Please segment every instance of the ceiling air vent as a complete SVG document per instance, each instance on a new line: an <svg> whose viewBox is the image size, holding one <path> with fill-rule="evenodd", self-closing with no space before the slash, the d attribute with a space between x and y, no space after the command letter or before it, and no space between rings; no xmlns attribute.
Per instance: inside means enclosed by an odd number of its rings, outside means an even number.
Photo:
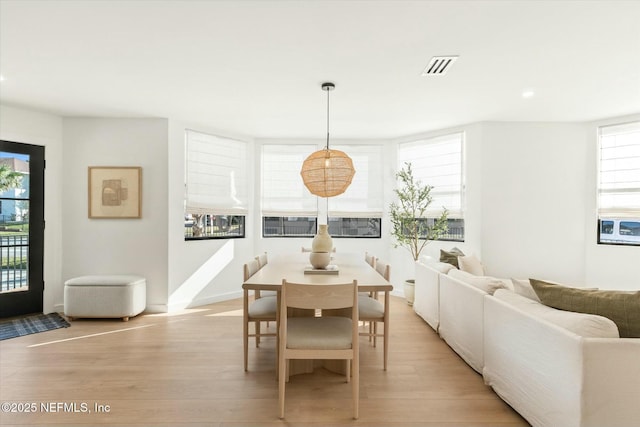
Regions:
<svg viewBox="0 0 640 427"><path fill-rule="evenodd" d="M458 58L458 56L435 56L431 58L429 63L422 73L422 76L433 75L442 75L446 74L453 64Z"/></svg>

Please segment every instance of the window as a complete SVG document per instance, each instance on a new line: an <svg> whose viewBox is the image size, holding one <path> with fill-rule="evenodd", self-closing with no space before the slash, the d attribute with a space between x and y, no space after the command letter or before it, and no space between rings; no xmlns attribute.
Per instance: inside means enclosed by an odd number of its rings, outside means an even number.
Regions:
<svg viewBox="0 0 640 427"><path fill-rule="evenodd" d="M433 199L428 211L426 220L432 222L442 214L444 208L448 209L448 219L449 231L438 240L464 241L464 218L463 214L464 198L463 149L464 133L460 132L448 135L399 144L398 155L399 169L403 167L405 163L411 163L414 175L420 181L433 187L431 194Z"/></svg>
<svg viewBox="0 0 640 427"><path fill-rule="evenodd" d="M245 218L247 211L248 189L247 167L248 161L246 142L205 134L187 129L185 137L186 141L186 156L185 179L186 183L184 235L186 240L222 238L239 238L245 235Z"/></svg>
<svg viewBox="0 0 640 427"><path fill-rule="evenodd" d="M316 233L316 217L291 217L269 216L263 216L263 237L313 237Z"/></svg>
<svg viewBox="0 0 640 427"><path fill-rule="evenodd" d="M343 151L352 159L356 173L350 185L343 194L328 199L329 233L332 237L367 238L381 238L381 220L384 207L383 153L381 145L350 145L348 146L332 146L332 148Z"/></svg>
<svg viewBox="0 0 640 427"><path fill-rule="evenodd" d="M640 122L622 124L602 127L598 129L599 158L598 191L598 243L607 244L640 245Z"/></svg>
<svg viewBox="0 0 640 427"><path fill-rule="evenodd" d="M262 146L262 220L263 237L313 237L316 233L317 209L317 197L311 194L305 187L300 174L300 169L305 159L317 149L316 145L274 145Z"/></svg>

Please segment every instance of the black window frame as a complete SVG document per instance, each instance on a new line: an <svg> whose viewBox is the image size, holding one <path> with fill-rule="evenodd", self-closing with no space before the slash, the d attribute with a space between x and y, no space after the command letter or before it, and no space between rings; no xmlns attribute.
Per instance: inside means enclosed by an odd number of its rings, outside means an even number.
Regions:
<svg viewBox="0 0 640 427"><path fill-rule="evenodd" d="M227 231L235 225L238 226L242 233L234 234L208 234L201 236L188 235L188 229L193 229L193 225L187 218L188 214L185 215L184 232L184 241L206 240L237 239L246 238L246 215L226 215L204 214L202 219L205 232L213 233L214 227L226 227Z"/></svg>

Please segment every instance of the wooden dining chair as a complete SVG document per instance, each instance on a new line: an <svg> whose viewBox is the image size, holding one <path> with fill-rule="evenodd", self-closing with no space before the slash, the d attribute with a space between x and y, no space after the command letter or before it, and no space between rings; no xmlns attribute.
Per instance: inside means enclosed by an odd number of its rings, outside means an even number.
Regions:
<svg viewBox="0 0 640 427"><path fill-rule="evenodd" d="M277 336L277 330L274 332L263 332L261 329L261 322L276 322L277 318L277 295L272 295L262 296L259 290L254 291L252 301L250 301L249 290L245 289L243 293L243 314L244 322L243 326L244 362L244 370L248 372L248 344L250 336L255 338L256 347L259 347L261 337L266 336ZM244 282L252 276L261 268L257 259L253 259L244 265ZM253 333L251 333L249 327L250 323L254 323Z"/></svg>
<svg viewBox="0 0 640 427"><path fill-rule="evenodd" d="M359 413L359 357L358 324L357 280L350 283L331 285L316 285L291 283L283 280L281 293L279 346L279 416L284 419L285 399L285 385L288 379L288 362L293 359L344 359L346 363L346 382L352 382L353 418L357 420ZM350 317L330 316L292 317L290 308L324 310L350 309Z"/></svg>
<svg viewBox="0 0 640 427"><path fill-rule="evenodd" d="M375 264L376 260L375 256L370 254L367 252L365 252L365 261L373 268L375 268Z"/></svg>
<svg viewBox="0 0 640 427"><path fill-rule="evenodd" d="M255 257L255 258L259 263L259 268L263 268L268 262L268 257L267 252L265 252L261 254Z"/></svg>
<svg viewBox="0 0 640 427"><path fill-rule="evenodd" d="M360 332L359 336L368 336L370 340L373 339L373 346L376 347L378 337L382 337L384 341L383 344L383 369L387 371L388 357L389 317L388 295L385 293L385 302L381 303L378 298L378 293L373 293L369 295L364 295L360 294L358 298L359 314L359 320L362 322L369 322L369 327L367 332ZM386 263L376 259L375 264L376 271L388 281L390 280L390 266ZM383 334L378 333L378 323L383 323Z"/></svg>
<svg viewBox="0 0 640 427"><path fill-rule="evenodd" d="M261 269L267 265L268 263L268 257L267 252L265 252L255 257L259 264L259 268ZM274 291L257 291L259 297L272 296L276 296L278 292ZM270 324L268 320L266 323L267 328L268 328Z"/></svg>

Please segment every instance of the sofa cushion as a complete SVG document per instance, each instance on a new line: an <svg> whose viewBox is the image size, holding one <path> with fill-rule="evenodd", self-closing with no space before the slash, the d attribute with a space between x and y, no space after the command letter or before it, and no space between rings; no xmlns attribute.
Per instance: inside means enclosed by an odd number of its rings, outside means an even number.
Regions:
<svg viewBox="0 0 640 427"><path fill-rule="evenodd" d="M511 280L513 285L514 291L517 294L530 299L539 303L541 302L528 279L516 279L512 278Z"/></svg>
<svg viewBox="0 0 640 427"><path fill-rule="evenodd" d="M460 256L464 256L464 254L459 248L453 247L450 251L440 250L440 261L448 263L459 269L458 258Z"/></svg>
<svg viewBox="0 0 640 427"><path fill-rule="evenodd" d="M617 325L621 338L640 338L640 291L591 290L559 286L535 279L530 279L530 283L543 304L556 308L569 311L599 315L611 319Z"/></svg>
<svg viewBox="0 0 640 427"><path fill-rule="evenodd" d="M448 276L454 278L477 288L491 295L498 289L506 289L507 287L505 283L501 280L490 276L476 276L470 273L455 269L449 270Z"/></svg>
<svg viewBox="0 0 640 427"><path fill-rule="evenodd" d="M435 259L429 257L429 258L424 257L421 261L423 264L441 273L446 274L452 269L455 268L452 264L435 260Z"/></svg>
<svg viewBox="0 0 640 427"><path fill-rule="evenodd" d="M460 256L458 258L458 262L460 270L470 273L477 276L484 276L485 274L484 267L480 261L475 255L471 254L472 255Z"/></svg>
<svg viewBox="0 0 640 427"><path fill-rule="evenodd" d="M494 297L506 302L520 310L559 326L583 337L600 338L619 338L619 333L616 324L611 320L603 316L559 310L542 304L531 299L510 291L504 290L499 290L495 292Z"/></svg>

